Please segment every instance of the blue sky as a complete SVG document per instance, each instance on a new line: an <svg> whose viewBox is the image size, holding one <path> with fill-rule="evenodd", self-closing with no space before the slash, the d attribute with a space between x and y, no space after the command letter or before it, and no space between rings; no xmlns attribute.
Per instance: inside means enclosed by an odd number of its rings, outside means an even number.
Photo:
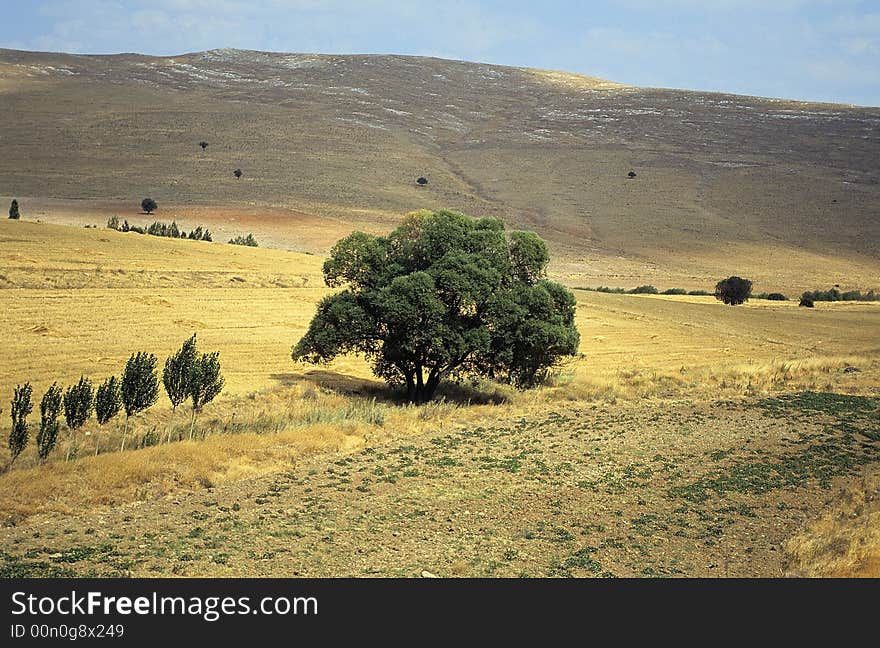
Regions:
<svg viewBox="0 0 880 648"><path fill-rule="evenodd" d="M636 85L722 91L754 95L880 106L880 0L599 0L595 1L445 0L262 0L0 0L4 25L0 39L0 47L84 53L134 52L165 55L225 47L294 52L418 54L501 64L566 70Z"/></svg>

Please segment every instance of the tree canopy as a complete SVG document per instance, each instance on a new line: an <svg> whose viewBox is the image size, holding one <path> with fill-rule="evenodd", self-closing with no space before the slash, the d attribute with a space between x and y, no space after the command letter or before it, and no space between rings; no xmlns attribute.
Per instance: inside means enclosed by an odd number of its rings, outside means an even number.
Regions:
<svg viewBox="0 0 880 648"><path fill-rule="evenodd" d="M141 201L141 207L144 212L150 214L158 208L156 201L151 198L147 197Z"/></svg>
<svg viewBox="0 0 880 648"><path fill-rule="evenodd" d="M476 376L493 377L525 388L537 384L557 361L576 352L580 337L574 325L575 299L568 289L545 278L549 256L545 242L532 232L514 232L507 236L502 222L494 218L471 218L455 211L416 211L386 237L356 232L337 242L323 268L326 285L345 289L322 300L305 336L293 347L293 359L322 363L346 352L364 354L371 363L375 374L391 384L405 387L408 400L422 403L431 399L442 380Z"/></svg>
<svg viewBox="0 0 880 648"><path fill-rule="evenodd" d="M752 289L752 281L736 276L732 276L718 282L715 289L715 298L720 301L728 305L738 305L743 303L750 298Z"/></svg>

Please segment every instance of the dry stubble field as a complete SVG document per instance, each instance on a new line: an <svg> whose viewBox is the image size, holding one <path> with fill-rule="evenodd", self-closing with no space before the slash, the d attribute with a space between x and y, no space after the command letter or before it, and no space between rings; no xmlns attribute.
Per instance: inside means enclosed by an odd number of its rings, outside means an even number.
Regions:
<svg viewBox="0 0 880 648"><path fill-rule="evenodd" d="M100 431L92 421L76 440L63 436L49 464L39 467L31 448L0 481L4 574L197 575L501 575L748 575L877 573L877 486L880 305L861 303L820 304L811 312L790 303L756 302L730 309L710 298L609 295L576 290L583 357L560 369L551 387L523 394L487 383L447 390L444 401L423 407L401 407L372 379L364 362L352 357L318 368L293 364L288 349L302 334L322 294L319 256L35 223L1 221L0 226L0 326L9 333L0 353L0 383L5 409L14 384L30 379L37 400L53 380L68 384L84 373L97 380L120 370L129 353L145 349L163 357L194 331L203 349L220 350L228 388L199 420L197 440L186 440L188 411L178 415L171 442L118 453L119 424ZM170 407L164 399L133 422L132 449L151 431L165 437ZM67 447L77 448L78 460L64 462Z"/></svg>

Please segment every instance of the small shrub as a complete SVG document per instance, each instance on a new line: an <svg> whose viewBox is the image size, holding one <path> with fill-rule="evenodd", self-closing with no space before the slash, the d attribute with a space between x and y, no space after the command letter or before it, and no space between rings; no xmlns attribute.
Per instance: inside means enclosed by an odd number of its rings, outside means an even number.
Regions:
<svg viewBox="0 0 880 648"><path fill-rule="evenodd" d="M20 219L20 215L19 206L17 199L12 199L9 210L9 219L14 219L16 220Z"/></svg>
<svg viewBox="0 0 880 648"><path fill-rule="evenodd" d="M657 288L651 285L642 285L644 286L639 286L626 292L629 294L658 294Z"/></svg>
<svg viewBox="0 0 880 648"><path fill-rule="evenodd" d="M686 295L687 291L683 289L679 288L670 288L665 290L660 294L667 295Z"/></svg>
<svg viewBox="0 0 880 648"><path fill-rule="evenodd" d="M117 215L113 215L108 218L106 226L109 229L115 230L119 230L120 226L119 219Z"/></svg>
<svg viewBox="0 0 880 648"><path fill-rule="evenodd" d="M154 429L155 430L151 430L144 434L139 444L139 448L144 448L159 445L161 438L158 432Z"/></svg>
<svg viewBox="0 0 880 648"><path fill-rule="evenodd" d="M233 171L233 175L238 179L243 176L241 169L236 169Z"/></svg>
<svg viewBox="0 0 880 648"><path fill-rule="evenodd" d="M180 237L180 231L175 220L169 225L162 222L156 221L149 226L146 230L146 233L150 235L163 237L178 238Z"/></svg>
<svg viewBox="0 0 880 648"><path fill-rule="evenodd" d="M828 301L832 302L839 301L880 301L880 295L876 294L873 289L865 293L858 290L854 290L842 292L835 287L825 291L819 290L805 292L802 296L815 301Z"/></svg>
<svg viewBox="0 0 880 648"><path fill-rule="evenodd" d="M806 295L801 297L799 304L799 308L800 307L814 308L814 300Z"/></svg>
<svg viewBox="0 0 880 648"><path fill-rule="evenodd" d="M258 244L252 233L249 233L246 237L238 236L231 239L229 241L230 244L246 246L253 247L258 247Z"/></svg>

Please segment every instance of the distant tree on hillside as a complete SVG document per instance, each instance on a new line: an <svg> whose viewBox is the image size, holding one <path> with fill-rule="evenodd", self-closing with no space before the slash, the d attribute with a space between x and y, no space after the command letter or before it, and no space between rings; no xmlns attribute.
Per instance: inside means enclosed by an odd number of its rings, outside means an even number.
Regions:
<svg viewBox="0 0 880 648"><path fill-rule="evenodd" d="M32 404L31 400L32 390L30 383L26 383L15 387L11 410L12 427L8 442L11 455L11 460L6 469L10 469L18 457L28 444L29 431L26 419L32 410Z"/></svg>
<svg viewBox="0 0 880 648"><path fill-rule="evenodd" d="M799 307L814 308L814 300L810 297L806 295L801 297L799 303Z"/></svg>
<svg viewBox="0 0 880 648"><path fill-rule="evenodd" d="M156 210L158 206L156 202L151 198L144 198L141 203L141 207L144 212L149 214Z"/></svg>
<svg viewBox="0 0 880 648"><path fill-rule="evenodd" d="M17 199L12 199L9 210L9 219L20 219L19 205Z"/></svg>
<svg viewBox="0 0 880 648"><path fill-rule="evenodd" d="M236 169L233 171L233 175L239 180L242 175L242 173L241 169Z"/></svg>
<svg viewBox="0 0 880 648"><path fill-rule="evenodd" d="M419 177L416 181L418 185L423 186L428 184L428 182L427 178L423 177Z"/></svg>
<svg viewBox="0 0 880 648"><path fill-rule="evenodd" d="M752 283L750 280L744 279L737 276L732 276L718 282L715 289L715 298L723 302L728 305L738 305L743 303L748 300L751 295Z"/></svg>
<svg viewBox="0 0 880 648"><path fill-rule="evenodd" d="M62 406L62 389L54 382L42 398L40 405L41 420L39 430L36 438L39 460L43 464L55 446L59 432L60 426L58 419Z"/></svg>
<svg viewBox="0 0 880 648"><path fill-rule="evenodd" d="M209 143L205 141L201 141L200 143L199 141L199 145L204 151L209 145Z"/></svg>
<svg viewBox="0 0 880 648"><path fill-rule="evenodd" d="M634 171L630 170L627 177L631 179L636 177L637 175Z"/></svg>
<svg viewBox="0 0 880 648"><path fill-rule="evenodd" d="M121 391L123 404L126 416L122 443L120 451L124 450L129 421L130 417L152 406L158 398L158 379L156 371L157 359L155 355L144 352L138 352L130 357L126 364L122 378Z"/></svg>

